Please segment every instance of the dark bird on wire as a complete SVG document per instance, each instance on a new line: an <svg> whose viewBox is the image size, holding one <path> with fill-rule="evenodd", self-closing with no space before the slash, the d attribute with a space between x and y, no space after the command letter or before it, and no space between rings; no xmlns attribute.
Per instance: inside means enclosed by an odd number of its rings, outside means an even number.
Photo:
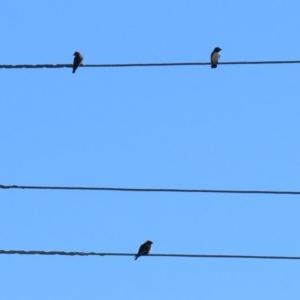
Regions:
<svg viewBox="0 0 300 300"><path fill-rule="evenodd" d="M220 57L220 54L219 53L222 49L218 47L217 46L211 54L211 68L217 68L218 61Z"/></svg>
<svg viewBox="0 0 300 300"><path fill-rule="evenodd" d="M74 54L73 68L73 72L71 73L75 73L75 72L78 67L79 66L81 65L84 58L82 54L80 52L76 51Z"/></svg>
<svg viewBox="0 0 300 300"><path fill-rule="evenodd" d="M142 255L148 255L151 249L153 242L149 240L148 240L143 244L141 245L138 252L135 257L135 260Z"/></svg>

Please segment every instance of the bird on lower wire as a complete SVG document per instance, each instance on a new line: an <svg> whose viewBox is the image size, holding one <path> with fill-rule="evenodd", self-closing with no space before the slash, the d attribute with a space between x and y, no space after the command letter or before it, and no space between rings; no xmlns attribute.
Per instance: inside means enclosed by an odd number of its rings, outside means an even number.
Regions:
<svg viewBox="0 0 300 300"><path fill-rule="evenodd" d="M220 54L219 53L222 49L218 47L217 46L211 54L211 68L217 68L218 61L220 57Z"/></svg>
<svg viewBox="0 0 300 300"><path fill-rule="evenodd" d="M151 249L153 242L151 240L147 240L146 242L141 245L138 252L135 256L135 260L139 257L143 255L148 255Z"/></svg>
<svg viewBox="0 0 300 300"><path fill-rule="evenodd" d="M75 73L76 69L81 65L84 58L82 54L80 52L76 51L74 54L73 68L73 72L71 73Z"/></svg>

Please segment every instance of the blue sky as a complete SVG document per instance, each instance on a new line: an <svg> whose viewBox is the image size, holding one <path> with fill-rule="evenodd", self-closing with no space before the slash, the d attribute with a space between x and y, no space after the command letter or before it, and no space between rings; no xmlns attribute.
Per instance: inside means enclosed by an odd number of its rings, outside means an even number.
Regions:
<svg viewBox="0 0 300 300"><path fill-rule="evenodd" d="M81 68L73 75L70 69L0 69L1 91L0 127L2 134L0 172L0 184L175 188L299 190L299 125L299 65L221 65L213 71L209 66L150 68ZM226 1L220 0L212 1L84 1L4 1L1 6L0 26L2 43L0 64L49 64L72 63L74 50L82 51L86 63L207 62L214 47L222 47L220 61L299 60L299 1ZM153 253L284 255L299 255L300 200L298 196L195 194L168 194L11 190L0 190L0 249L118 252L136 252L140 244L149 239L154 240ZM299 299L299 261L268 261L143 257L135 261L130 257L0 256L0 298L13 300L94 299L257 299Z"/></svg>

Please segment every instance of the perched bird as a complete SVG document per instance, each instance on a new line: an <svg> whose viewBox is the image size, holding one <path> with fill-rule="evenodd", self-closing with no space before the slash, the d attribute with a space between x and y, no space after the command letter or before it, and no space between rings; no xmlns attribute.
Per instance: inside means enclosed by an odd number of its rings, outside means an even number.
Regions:
<svg viewBox="0 0 300 300"><path fill-rule="evenodd" d="M219 53L222 49L218 47L217 46L211 54L211 68L217 68L218 61L220 57L220 54Z"/></svg>
<svg viewBox="0 0 300 300"><path fill-rule="evenodd" d="M75 73L75 72L79 65L81 65L84 58L82 54L80 52L76 51L74 54L75 58L74 56L73 67L73 72L71 73Z"/></svg>
<svg viewBox="0 0 300 300"><path fill-rule="evenodd" d="M148 255L151 249L151 244L152 246L153 242L149 240L148 240L143 244L141 245L138 252L135 257L135 260L142 255Z"/></svg>

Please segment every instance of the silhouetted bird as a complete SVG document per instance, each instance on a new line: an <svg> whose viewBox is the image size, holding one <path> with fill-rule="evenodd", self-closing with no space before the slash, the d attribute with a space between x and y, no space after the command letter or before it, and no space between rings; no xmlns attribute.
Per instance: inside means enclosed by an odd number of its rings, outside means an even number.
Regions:
<svg viewBox="0 0 300 300"><path fill-rule="evenodd" d="M75 58L74 56L73 67L73 72L71 73L75 73L75 72L79 65L81 65L84 58L82 54L80 52L76 51L74 54Z"/></svg>
<svg viewBox="0 0 300 300"><path fill-rule="evenodd" d="M152 246L153 242L149 240L148 240L143 244L141 245L138 252L135 257L135 260L142 255L148 255L151 249L151 244Z"/></svg>
<svg viewBox="0 0 300 300"><path fill-rule="evenodd" d="M222 49L218 47L217 46L211 54L211 68L217 68L218 61L220 57L220 54L219 53Z"/></svg>

